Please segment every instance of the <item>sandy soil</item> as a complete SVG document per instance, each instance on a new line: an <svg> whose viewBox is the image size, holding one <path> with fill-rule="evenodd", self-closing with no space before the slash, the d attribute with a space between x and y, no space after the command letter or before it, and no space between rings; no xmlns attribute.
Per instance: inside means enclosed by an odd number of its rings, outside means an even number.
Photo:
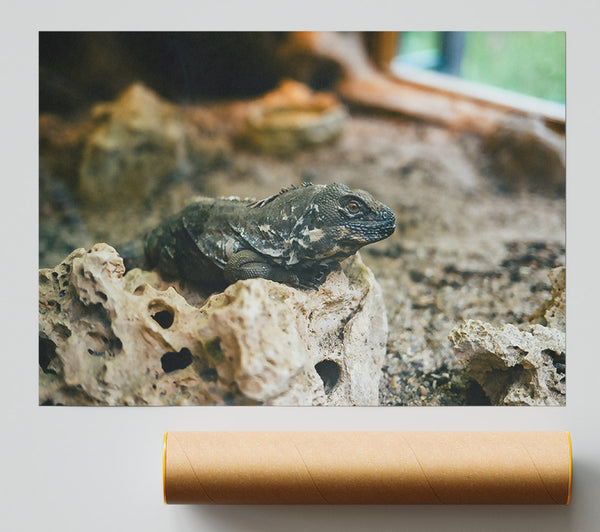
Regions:
<svg viewBox="0 0 600 532"><path fill-rule="evenodd" d="M311 182L320 183L340 182L367 190L392 208L397 216L397 231L391 238L364 249L361 254L383 287L389 322L387 358L380 393L381 405L444 405L487 404L487 399L478 385L467 377L455 357L447 333L463 319L474 318L496 323L522 324L550 295L549 270L565 263L565 199L527 192L512 195L501 191L492 178L484 174L485 161L478 138L392 117L352 114L342 136L336 143L283 158L253 153L235 144L240 108L234 105L187 109L190 117L213 135L227 135L232 145L223 164L190 181L172 181L147 200L125 204L109 203L93 209L80 207L68 185L42 164L40 179L40 267L54 266L73 249L102 241L116 245L141 234L167 215L180 209L194 194L264 197L291 183Z"/></svg>

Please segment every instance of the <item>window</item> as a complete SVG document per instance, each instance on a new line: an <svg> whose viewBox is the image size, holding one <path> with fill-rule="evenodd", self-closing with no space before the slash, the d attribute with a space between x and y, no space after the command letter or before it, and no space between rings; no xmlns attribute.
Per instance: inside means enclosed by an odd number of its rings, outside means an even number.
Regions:
<svg viewBox="0 0 600 532"><path fill-rule="evenodd" d="M398 39L397 56L392 60L391 69L399 77L503 104L520 109L534 110L551 117L563 117L566 91L566 32L401 32Z"/></svg>

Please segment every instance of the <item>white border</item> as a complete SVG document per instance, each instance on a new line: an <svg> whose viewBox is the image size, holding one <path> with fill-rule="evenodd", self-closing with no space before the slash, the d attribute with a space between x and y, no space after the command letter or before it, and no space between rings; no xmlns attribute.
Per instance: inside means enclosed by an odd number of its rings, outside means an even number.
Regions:
<svg viewBox="0 0 600 532"><path fill-rule="evenodd" d="M299 530L329 528L349 530L512 530L594 530L600 520L600 433L598 423L598 382L600 354L596 337L599 295L596 280L598 268L598 127L600 120L596 58L598 48L597 10L589 0L556 0L484 2L474 0L352 3L307 0L299 3L223 1L219 3L106 1L91 3L21 1L3 9L0 49L2 70L2 177L4 185L0 198L3 288L2 337L10 339L2 348L2 470L0 528L8 530L156 530L162 532L170 530ZM565 408L432 407L328 408L215 407L181 408L38 408L36 344L37 272L37 30L93 30L354 29L365 30L567 30L567 102L567 176L568 402ZM571 430L575 461L573 501L570 507L214 507L163 507L160 482L162 434L164 430Z"/></svg>

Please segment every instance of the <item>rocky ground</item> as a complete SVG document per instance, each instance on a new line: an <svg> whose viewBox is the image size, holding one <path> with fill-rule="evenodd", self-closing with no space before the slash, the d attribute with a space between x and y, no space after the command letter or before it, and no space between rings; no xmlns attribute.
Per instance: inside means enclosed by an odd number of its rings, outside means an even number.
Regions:
<svg viewBox="0 0 600 532"><path fill-rule="evenodd" d="M549 271L565 264L565 198L526 180L520 187L495 178L492 162L486 154L482 138L396 117L351 112L338 139L330 143L281 155L259 153L245 145L241 136L245 104L236 102L166 110L198 128L191 141L186 128L166 139L156 136L151 143L129 145L132 152L123 156L113 174L135 167L135 161L157 150L171 150L173 162L153 184L142 190L135 183L129 188L95 186L92 178L98 167L98 142L91 144L90 122L45 115L40 120L40 268L55 267L74 249L103 241L115 246L146 231L170 213L176 212L196 194L265 197L290 184L339 182L366 190L395 210L398 230L387 240L363 249L362 261L372 269L383 290L389 326L387 349L379 395L381 405L445 405L490 404L490 399L455 356L448 334L466 319L482 320L497 326L508 324L526 326L531 315L552 296ZM125 143L104 143L101 149L118 152ZM143 171L151 175L157 164L150 161ZM82 189L82 168L90 174ZM149 105L164 105L150 100Z"/></svg>

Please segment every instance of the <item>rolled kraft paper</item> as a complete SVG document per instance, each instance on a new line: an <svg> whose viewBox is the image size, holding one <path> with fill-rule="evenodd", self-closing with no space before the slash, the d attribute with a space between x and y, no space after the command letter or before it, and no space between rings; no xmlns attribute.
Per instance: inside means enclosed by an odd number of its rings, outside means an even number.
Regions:
<svg viewBox="0 0 600 532"><path fill-rule="evenodd" d="M212 504L569 504L571 489L571 457L570 438L568 432L167 432L164 437L163 478L165 503Z"/></svg>

